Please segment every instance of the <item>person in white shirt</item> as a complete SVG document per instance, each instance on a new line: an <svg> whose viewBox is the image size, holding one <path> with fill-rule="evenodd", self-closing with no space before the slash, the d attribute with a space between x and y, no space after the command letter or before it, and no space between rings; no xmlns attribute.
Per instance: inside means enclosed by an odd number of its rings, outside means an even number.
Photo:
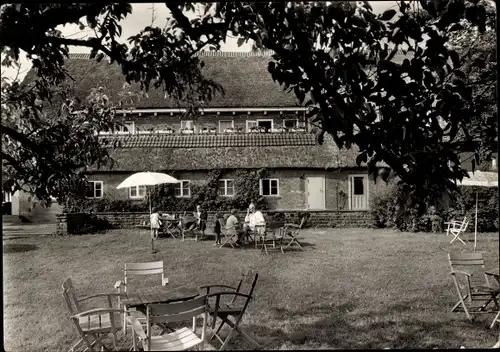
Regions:
<svg viewBox="0 0 500 352"><path fill-rule="evenodd" d="M158 232L160 228L162 223L160 217L161 216L159 212L155 209L155 210L150 216L151 229L153 230L152 234L154 239L157 239L158 237Z"/></svg>
<svg viewBox="0 0 500 352"><path fill-rule="evenodd" d="M260 211L256 210L254 204L252 203L249 207L247 212L247 216L245 217L245 221L247 233L250 231L254 232L256 226L265 226L266 224L263 214Z"/></svg>

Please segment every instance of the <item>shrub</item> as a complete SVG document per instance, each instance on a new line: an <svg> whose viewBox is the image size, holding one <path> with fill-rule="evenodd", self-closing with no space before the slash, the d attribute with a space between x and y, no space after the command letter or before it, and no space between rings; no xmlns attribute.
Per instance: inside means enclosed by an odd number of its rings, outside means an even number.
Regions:
<svg viewBox="0 0 500 352"><path fill-rule="evenodd" d="M465 215L469 222L468 232L474 230L476 198L476 192L478 192L478 232L492 232L498 230L498 188L472 187L460 187L460 194L454 195L446 202L442 199L429 200L427 204L436 204L436 207L430 205L422 215L418 215L417 209L410 206L406 209L401 209L397 203L397 199L402 196L402 190L395 180L391 180L383 191L373 194L370 210L375 222L375 227L395 227L402 231L425 232L443 231L443 226L445 221L456 220L461 221ZM407 210L406 214L401 210Z"/></svg>
<svg viewBox="0 0 500 352"><path fill-rule="evenodd" d="M114 228L107 220L98 217L92 214L75 214L73 220L68 222L68 227L67 231L71 234L86 234L99 232Z"/></svg>

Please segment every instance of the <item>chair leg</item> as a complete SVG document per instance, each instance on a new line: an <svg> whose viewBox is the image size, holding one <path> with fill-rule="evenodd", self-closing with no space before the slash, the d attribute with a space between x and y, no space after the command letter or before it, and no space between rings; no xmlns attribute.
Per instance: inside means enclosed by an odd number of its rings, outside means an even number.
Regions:
<svg viewBox="0 0 500 352"><path fill-rule="evenodd" d="M469 312L465 304L464 299L465 299L469 296L467 295L462 296L460 292L459 294L460 300L455 305L452 309L452 312L455 312L456 308L457 309L461 304L463 308L466 315L468 319L472 321L473 319Z"/></svg>
<svg viewBox="0 0 500 352"><path fill-rule="evenodd" d="M218 337L218 334L222 327L225 323L225 322L226 321L222 320L219 326L215 332L210 339L210 341L214 339L214 337ZM216 319L216 318L217 317L213 318Z"/></svg>
<svg viewBox="0 0 500 352"><path fill-rule="evenodd" d="M500 310L499 310L494 319L491 325L490 326L490 330L491 328L492 330L495 325L497 321L498 323L500 320L499 321L500 315Z"/></svg>

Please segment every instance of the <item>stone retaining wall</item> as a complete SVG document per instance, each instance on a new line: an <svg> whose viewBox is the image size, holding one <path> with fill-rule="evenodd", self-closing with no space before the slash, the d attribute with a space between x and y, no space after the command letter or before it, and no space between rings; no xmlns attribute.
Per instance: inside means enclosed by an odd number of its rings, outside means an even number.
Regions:
<svg viewBox="0 0 500 352"><path fill-rule="evenodd" d="M308 216L304 227L331 227L352 228L369 227L374 224L373 216L367 211L313 211L282 210L278 211L262 211L265 217L267 222L270 226L281 226L286 222L300 223L301 216ZM67 234L84 233L87 228L97 222L101 225L108 225L109 228L132 228L138 225L149 225L149 213L139 212L135 213L130 212L126 213L96 213L92 214L70 213L57 214L57 233L62 234ZM207 228L210 230L213 226L215 212L208 212ZM240 212L236 215L241 219L245 218L246 212ZM177 217L185 212L176 212ZM221 214L228 216L227 212Z"/></svg>

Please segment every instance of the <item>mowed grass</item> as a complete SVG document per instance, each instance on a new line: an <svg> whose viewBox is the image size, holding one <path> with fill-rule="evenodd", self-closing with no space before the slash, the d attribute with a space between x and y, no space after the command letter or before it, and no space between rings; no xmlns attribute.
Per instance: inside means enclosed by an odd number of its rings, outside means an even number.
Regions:
<svg viewBox="0 0 500 352"><path fill-rule="evenodd" d="M241 327L253 334L265 349L456 348L463 346L474 348L492 347L498 339L498 327L491 331L488 327L495 314L481 315L473 322L468 321L463 313L451 313L450 309L457 299L448 266L447 251L472 251L472 244L448 243L450 239L442 234L412 234L389 230L353 229L311 230L301 233L306 251L275 252L267 256L252 248L238 249L212 247L212 241L184 242L162 237L155 243L159 253L151 254L148 231L114 230L104 234L67 237L49 236L34 236L4 239L4 343L7 351L66 351L77 340L61 292L61 284L65 278L71 277L80 296L113 291L114 282L122 278L124 263L163 260L171 284L191 284L195 286L211 283L234 284L240 273L252 269L260 274L254 296ZM479 234L478 250L483 252L488 266L498 266L498 234ZM253 347L237 335L230 344L231 349L249 349ZM133 346L129 334L125 337L119 332L119 347L125 350Z"/></svg>

